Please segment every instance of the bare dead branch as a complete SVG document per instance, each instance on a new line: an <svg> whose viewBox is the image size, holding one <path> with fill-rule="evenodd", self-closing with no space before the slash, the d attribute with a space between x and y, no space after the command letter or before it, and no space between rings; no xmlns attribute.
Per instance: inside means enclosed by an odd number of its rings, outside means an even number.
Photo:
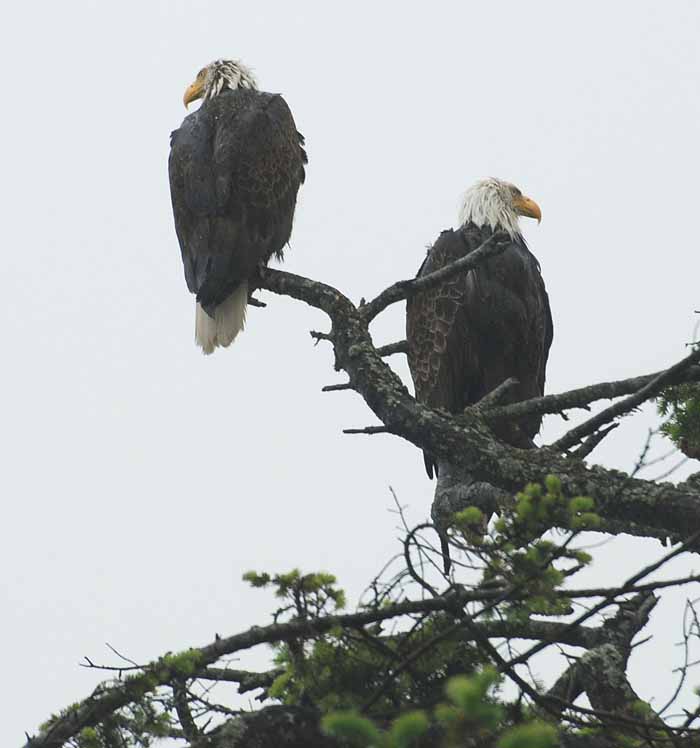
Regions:
<svg viewBox="0 0 700 748"><path fill-rule="evenodd" d="M310 335L314 340L316 345L321 341L332 341L332 334L311 330Z"/></svg>
<svg viewBox="0 0 700 748"><path fill-rule="evenodd" d="M425 276L396 282L383 291L374 299L360 307L360 313L366 325L370 323L375 317L390 305L407 298L413 294L433 287L439 283L461 272L469 272L490 257L496 256L504 251L508 240L508 235L499 232L492 235L476 249L467 255L437 271Z"/></svg>
<svg viewBox="0 0 700 748"><path fill-rule="evenodd" d="M677 587L700 582L700 575L696 574L686 576L667 580L656 581L645 584L636 584L629 588L616 592L612 597L626 595L632 593L636 594L641 593L658 590L670 587ZM586 589L574 589L566 590L563 594L572 599L579 599L595 597L610 597L611 593L610 588L590 588Z"/></svg>
<svg viewBox="0 0 700 748"><path fill-rule="evenodd" d="M382 357L387 357L395 354L408 352L408 344L406 340L402 340L389 344L377 348L377 353Z"/></svg>
<svg viewBox="0 0 700 748"><path fill-rule="evenodd" d="M474 405L469 407L477 408L486 411L502 403L512 392L518 386L519 382L514 376L507 379L488 393Z"/></svg>
<svg viewBox="0 0 700 748"><path fill-rule="evenodd" d="M583 459L589 455L602 441L605 437L619 426L619 422L615 422L607 427L599 430L588 437L579 448L572 452L571 456L578 459Z"/></svg>
<svg viewBox="0 0 700 748"><path fill-rule="evenodd" d="M119 658L127 662L130 666L137 667L141 667L131 659L121 653L114 647L108 642L105 642L105 646Z"/></svg>
<svg viewBox="0 0 700 748"><path fill-rule="evenodd" d="M404 548L404 559L409 573L416 583L434 597L438 596L437 590L418 574L413 565L411 555L411 544L415 542L415 538L417 533L424 529L435 529L430 523L422 523L408 532L403 544Z"/></svg>
<svg viewBox="0 0 700 748"><path fill-rule="evenodd" d="M349 390L353 389L350 383L346 382L347 383L342 383L330 385L323 386L321 390L323 392L332 392Z"/></svg>
<svg viewBox="0 0 700 748"><path fill-rule="evenodd" d="M561 415L566 421L565 411L573 408L589 409L589 404L602 399L611 399L635 393L668 370L616 381L599 383L555 394L548 395L490 409L484 416L490 422L519 419L523 416L553 414ZM667 384L675 384L700 381L700 366L691 366L682 373L672 378Z"/></svg>
<svg viewBox="0 0 700 748"><path fill-rule="evenodd" d="M200 734L189 707L186 681L182 679L176 679L172 685L174 705L184 736L191 742L196 742Z"/></svg>
<svg viewBox="0 0 700 748"><path fill-rule="evenodd" d="M353 428L343 429L344 434L354 435L361 434L368 435L381 434L388 433L388 429L384 426L368 426L363 428Z"/></svg>
<svg viewBox="0 0 700 748"><path fill-rule="evenodd" d="M620 608L614 617L608 621L606 625L594 630L598 633L598 641L596 645L586 648L593 651L603 645L614 644L616 648L624 654L625 664L632 648L632 641L636 634L644 628L649 620L651 612L658 601L653 594L639 593ZM567 668L550 689L546 695L556 697L563 703L575 701L587 687L587 679L584 675L584 668L586 664L585 655Z"/></svg>
<svg viewBox="0 0 700 748"><path fill-rule="evenodd" d="M276 678L285 673L284 668L278 668L262 673L214 667L207 667L197 672L196 678L220 682L231 682L239 684L239 693L243 693L260 688L266 689L270 687Z"/></svg>
<svg viewBox="0 0 700 748"><path fill-rule="evenodd" d="M634 394L604 410L568 432L553 444L552 448L561 451L567 450L579 442L585 437L601 428L605 424L621 416L625 415L649 399L658 395L663 388L667 386L684 373L691 366L700 360L700 349L690 354L651 380Z"/></svg>

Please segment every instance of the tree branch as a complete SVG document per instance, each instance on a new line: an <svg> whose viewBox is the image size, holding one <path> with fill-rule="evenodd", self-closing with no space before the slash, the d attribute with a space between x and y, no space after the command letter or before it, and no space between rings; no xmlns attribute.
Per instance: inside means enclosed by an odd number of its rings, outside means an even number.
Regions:
<svg viewBox="0 0 700 748"><path fill-rule="evenodd" d="M377 348L377 352L380 356L385 357L400 353L408 353L408 344L406 340L402 340L389 344Z"/></svg>
<svg viewBox="0 0 700 748"><path fill-rule="evenodd" d="M625 664L622 671L623 678L631 648L632 639L648 624L651 612L659 601L652 593L639 593L629 601L622 604L614 617L606 621L597 631L599 640L597 644L588 648L590 652L584 655L568 668L557 680L547 693L547 696L555 697L562 702L573 702L586 690L589 683L586 672L590 659L601 655L593 655L603 646L613 646L620 653ZM611 711L616 711L607 703L605 709Z"/></svg>
<svg viewBox="0 0 700 748"><path fill-rule="evenodd" d="M189 707L187 690L186 685L186 680L178 678L173 682L172 686L175 709L184 735L188 741L196 741L199 736L199 730L194 720Z"/></svg>
<svg viewBox="0 0 700 748"><path fill-rule="evenodd" d="M244 632L225 638L220 638L201 648L190 650L191 658L203 669L224 656L262 644L309 638L325 633L336 627L354 628L404 615L458 609L471 600L485 599L481 592L469 593L462 590L455 590L439 597L418 601L409 601L387 606L382 609L342 615L332 615L310 620L294 620L287 623L251 628ZM59 748L86 727L95 726L123 707L141 700L145 694L172 683L183 676L168 659L161 659L146 666L143 673L108 686L99 686L92 695L49 722L37 735L28 739L24 748Z"/></svg>
<svg viewBox="0 0 700 748"><path fill-rule="evenodd" d="M196 673L196 678L220 682L231 682L239 684L238 693L243 693L260 688L265 689L269 688L277 677L281 675L286 671L282 668L278 668L265 672L261 673L223 668L212 667L208 667Z"/></svg>
<svg viewBox="0 0 700 748"><path fill-rule="evenodd" d="M510 377L504 381L484 396L474 406L467 406L480 409L487 412L504 401L513 391L519 385L519 381L514 377Z"/></svg>
<svg viewBox="0 0 700 748"><path fill-rule="evenodd" d="M486 420L493 423L505 420L516 420L529 415L560 414L569 409L578 408L586 408L590 403L603 399L612 399L637 392L650 382L669 370L665 370L651 374L620 380L595 384L556 394L552 394L490 409L485 415ZM688 382L700 382L700 366L690 366L684 373L673 378L666 384L678 384Z"/></svg>
<svg viewBox="0 0 700 748"><path fill-rule="evenodd" d="M369 435L389 433L388 432L387 428L384 426L368 426L361 428L351 428L343 429L343 434L354 435L360 434Z"/></svg>
<svg viewBox="0 0 700 748"><path fill-rule="evenodd" d="M593 433L584 441L582 445L573 452L571 456L577 459L583 459L589 455L602 441L605 437L618 427L620 423L616 422L607 427Z"/></svg>
<svg viewBox="0 0 700 748"><path fill-rule="evenodd" d="M349 390L353 389L350 383L346 382L347 383L341 383L330 385L322 386L321 390L323 393Z"/></svg>
<svg viewBox="0 0 700 748"><path fill-rule="evenodd" d="M370 323L375 317L390 305L405 299L418 292L426 290L461 272L467 273L475 268L484 261L503 252L507 246L508 236L503 232L494 233L478 247L467 255L432 273L421 277L396 282L383 291L371 301L361 306L359 311L366 324Z"/></svg>
<svg viewBox="0 0 700 748"><path fill-rule="evenodd" d="M596 510L603 520L602 531L681 540L700 528L700 488L688 482L677 486L638 479L621 472L574 461L550 449L520 450L504 444L496 439L479 413L467 412L458 416L430 409L414 399L399 378L378 355L366 326L366 314L359 310L341 293L328 285L285 272L267 269L261 281L261 287L273 292L288 295L323 311L331 318L336 369L346 370L353 389L362 395L370 408L391 433L400 436L437 457L468 469L476 481L485 481L514 494L529 482L543 482L547 474L559 475L565 494L591 496L596 502ZM602 384L596 392L599 397L610 396L601 392ZM670 373L667 384L677 381Z"/></svg>
<svg viewBox="0 0 700 748"><path fill-rule="evenodd" d="M341 615L331 615L309 620L293 620L287 623L251 628L244 632L216 640L201 648L189 650L188 659L197 663L197 671L191 677L240 682L242 691L268 686L277 674L277 670L259 674L210 667L222 657L263 644L313 638L337 628L357 628L402 616L443 611L459 613L467 602L489 601L503 594L501 590L466 590L462 588L451 588L446 594L422 600L401 602L374 610ZM145 694L180 681L183 677L171 660L164 658L144 666L142 673L109 685L99 686L90 697L70 708L46 725L38 735L28 739L25 748L59 748L85 728L97 725L123 707L141 700ZM514 627L512 622L493 621L472 625L470 631L457 635L467 638L478 632L480 638L507 638L511 636L534 639L549 644L557 642L586 647L595 644L601 635L600 630L549 622L534 621ZM184 712L184 729L192 729Z"/></svg>
<svg viewBox="0 0 700 748"><path fill-rule="evenodd" d="M626 414L647 400L658 395L660 391L680 376L692 365L700 361L700 349L698 349L654 378L634 394L602 411L570 431L558 440L552 444L552 448L561 451L567 450L583 439L614 419Z"/></svg>
<svg viewBox="0 0 700 748"><path fill-rule="evenodd" d="M559 475L565 494L593 496L605 530L678 540L693 535L689 541L612 591L566 591L568 598L601 593L605 599L570 624L532 621L510 629L508 622L477 624L468 616L461 635L479 642L526 691L542 698L518 677L515 667L556 640L575 646L612 647L618 657L622 650L610 641L600 643L601 630L581 626L590 617L644 586L636 583L682 551L696 549L700 524L700 480L692 477L677 487L637 479L623 473L564 457L552 448L520 450L501 443L493 436L487 421L553 411L546 408L582 407L596 398L633 394L570 432L557 443L558 449L567 449L588 436L578 455L600 442L601 426L632 409L667 385L700 377L700 367L691 365L700 359L700 349L668 370L649 377L604 384L504 407L496 405L511 385L505 381L495 394L457 417L419 404L381 357L400 351L404 341L377 349L368 330L369 323L387 306L429 287L458 272L467 272L504 249L495 240L497 234L468 256L435 273L391 286L369 303L358 308L336 288L296 275L267 269L262 272L259 287L300 300L326 313L331 321L331 333L311 333L316 338L333 344L336 369L347 372L350 387L361 394L383 425L366 429L363 433L390 432L461 468L468 468L475 484L489 484L500 496L516 493L526 482L542 481L549 472ZM407 601L357 613L298 620L248 630L189 651L188 663L196 662L195 674L178 670L177 657L165 657L144 667L141 673L112 684L99 686L91 696L51 720L36 737L28 738L25 748L59 748L89 726L109 723L115 713L165 685L175 688L175 705L186 735L201 748L217 745L217 731L200 736L188 706L182 699L186 679L196 677L239 681L242 691L266 686L273 673L250 674L211 667L223 656L259 645L311 639L337 628L356 629L397 617L446 611L462 617L467 602L514 599L502 590L467 590L452 587L447 593L418 601ZM283 715L284 731L274 741L251 743L248 731L245 743L227 742L220 746L331 746L327 739L318 735L317 715L302 728L311 736L301 743L289 722L290 706L235 718L228 723L240 731L240 725L262 724L271 714ZM515 636L526 638L528 630L539 644L506 662L489 642L489 638ZM632 697L623 686L621 704L629 704ZM282 739L291 732L291 742Z"/></svg>

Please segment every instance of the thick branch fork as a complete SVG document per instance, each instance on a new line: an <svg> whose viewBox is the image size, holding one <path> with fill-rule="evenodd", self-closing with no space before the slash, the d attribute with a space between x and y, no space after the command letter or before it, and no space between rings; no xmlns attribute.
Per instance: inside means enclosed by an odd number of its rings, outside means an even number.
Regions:
<svg viewBox="0 0 700 748"><path fill-rule="evenodd" d="M535 412L558 412L564 407L582 407L595 399L638 392L654 382L653 391L662 380L667 384L700 380L700 368L685 359L682 367L660 380L663 373L603 384L506 406L496 406L485 411L481 408L471 409L458 416L430 409L415 400L398 377L380 356L368 330L368 304L358 308L338 290L325 284L281 271L267 270L260 284L266 290L292 297L323 311L330 317L336 368L348 374L350 387L360 394L389 432L403 438L441 458L468 469L474 480L488 482L506 491L516 492L529 482L542 482L548 473L559 476L565 492L570 496L587 495L594 499L606 531L681 541L700 528L700 488L690 481L678 486L631 478L623 472L585 465L582 460L574 460L551 448L521 450L507 446L495 439L486 421L507 416L515 418ZM392 299L405 292L392 292ZM461 260L444 270L453 270ZM383 302L370 307L376 310Z"/></svg>

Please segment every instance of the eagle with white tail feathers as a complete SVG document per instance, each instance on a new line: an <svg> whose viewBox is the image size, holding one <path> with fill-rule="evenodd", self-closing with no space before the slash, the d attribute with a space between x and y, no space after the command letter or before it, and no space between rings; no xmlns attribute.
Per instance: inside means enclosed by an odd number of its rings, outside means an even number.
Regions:
<svg viewBox="0 0 700 748"><path fill-rule="evenodd" d="M179 129L172 132L169 165L170 187L175 224L188 288L196 297L195 339L205 354L230 345L244 326L247 304L260 268L265 266L273 255L280 260L291 233L298 189L304 181L306 158L303 136L298 132L290 109L280 95L258 91L252 72L238 61L217 60L201 70L184 95L184 105L203 98L201 108L186 117Z"/></svg>

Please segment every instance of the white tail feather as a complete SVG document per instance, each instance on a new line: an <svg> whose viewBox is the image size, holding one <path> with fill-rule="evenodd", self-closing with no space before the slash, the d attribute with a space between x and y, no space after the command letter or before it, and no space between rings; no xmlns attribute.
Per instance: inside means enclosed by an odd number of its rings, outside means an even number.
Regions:
<svg viewBox="0 0 700 748"><path fill-rule="evenodd" d="M248 294L248 283L243 281L223 303L216 307L214 318L210 317L197 302L196 306L195 341L202 349L204 354L210 354L218 347L227 347L232 343L240 331L244 329L245 324Z"/></svg>

